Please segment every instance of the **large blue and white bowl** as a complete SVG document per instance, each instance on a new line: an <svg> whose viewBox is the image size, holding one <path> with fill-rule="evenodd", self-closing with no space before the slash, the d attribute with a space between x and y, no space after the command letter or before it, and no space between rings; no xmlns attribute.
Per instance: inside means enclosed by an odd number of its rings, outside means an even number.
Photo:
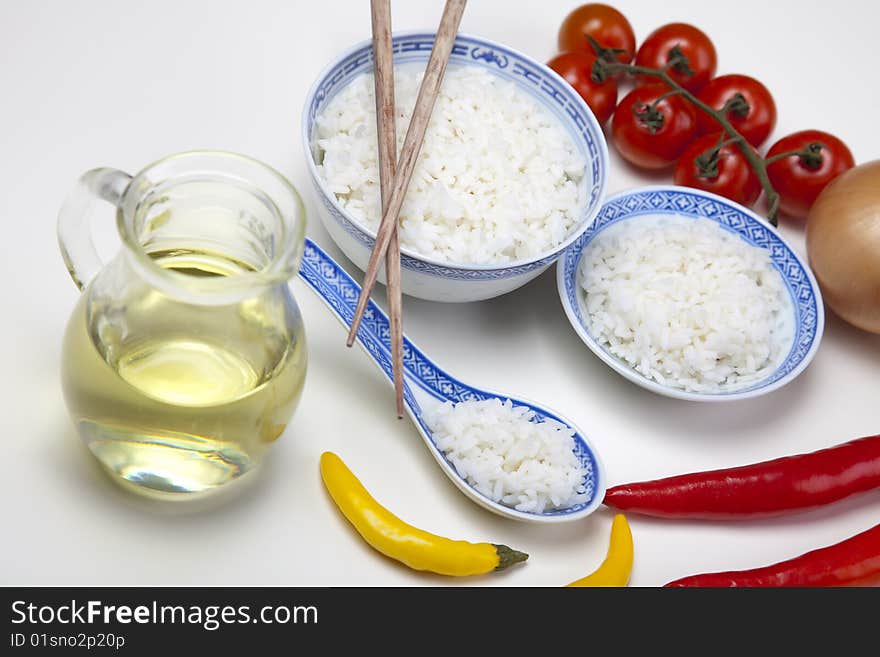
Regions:
<svg viewBox="0 0 880 657"><path fill-rule="evenodd" d="M406 248L402 248L401 286L404 292L413 296L436 301L461 302L491 298L514 290L537 276L555 262L561 253L582 234L597 214L604 196L608 166L607 146L601 128L583 99L551 69L527 56L498 43L483 38L459 34L450 57L450 66L463 65L480 67L501 78L510 80L552 112L567 130L587 163L587 204L581 209L579 220L566 240L555 248L533 259L486 266L450 263L421 256ZM354 78L372 71L373 63L371 42L367 40L342 53L323 70L308 93L304 107L301 126L307 165L319 202L319 213L328 232L347 257L363 270L367 265L375 237L375 231L361 223L340 207L334 195L321 180L316 167L315 119L327 102ZM393 36L393 54L395 65L410 62L427 63L434 40L434 33L406 32Z"/></svg>
<svg viewBox="0 0 880 657"><path fill-rule="evenodd" d="M819 346L824 328L824 308L818 284L809 268L768 222L743 206L722 197L695 189L673 186L651 186L617 194L605 202L594 222L567 250L558 262L557 277L558 289L565 312L578 335L601 360L627 379L653 392L674 398L697 401L730 401L755 397L775 390L792 381L809 365ZM584 249L603 231L616 224L638 217L670 215L691 219L704 217L716 222L748 243L768 250L773 264L782 277L790 299L791 324L794 337L790 349L780 358L771 374L747 387L710 393L692 392L661 384L646 377L607 350L590 332L580 280L580 264Z"/></svg>

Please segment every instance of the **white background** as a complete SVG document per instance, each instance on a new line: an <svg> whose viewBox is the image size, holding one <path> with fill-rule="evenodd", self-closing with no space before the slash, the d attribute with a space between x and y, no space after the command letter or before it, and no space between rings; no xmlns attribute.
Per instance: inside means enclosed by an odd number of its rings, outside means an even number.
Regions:
<svg viewBox="0 0 880 657"><path fill-rule="evenodd" d="M87 2L4 1L0 5L0 198L2 283L0 413L0 584L111 584L430 585L463 583L411 571L369 550L333 507L320 483L317 461L322 450L337 450L377 498L413 524L447 536L508 544L532 554L526 566L465 582L469 584L560 585L593 570L606 551L611 514L602 509L585 521L557 527L525 525L496 517L469 502L442 473L408 422L394 419L390 389L360 350L345 350L343 330L299 280L292 284L306 320L311 366L300 408L257 483L231 503L195 514L160 513L113 486L97 468L67 418L59 383L61 333L78 295L62 264L55 238L56 211L78 175L94 166L115 166L132 172L163 155L195 148L227 149L249 154L282 170L304 194L309 212L308 234L349 267L317 220L298 130L304 95L319 70L334 54L369 35L369 1ZM829 316L824 341L812 366L795 383L762 399L726 405L687 403L654 396L621 379L585 349L563 315L552 270L525 288L499 299L459 307L405 299L405 330L427 353L465 380L549 403L574 420L598 447L612 484L694 470L729 466L820 448L880 431L877 413L880 337L862 333ZM775 137L804 128L826 128L848 142L859 162L880 156L876 45L877 5L860 2L742 0L738 3L621 1L616 3L630 19L640 40L660 24L684 19L708 31L718 48L721 72L752 73L773 91L781 114ZM726 524L631 520L636 549L633 585L654 586L689 573L766 565L845 538L877 524L880 496L875 493L822 510L781 519ZM544 61L554 54L557 27L575 1L472 0L461 29L503 42ZM435 27L441 10L441 0L395 0L393 10L395 28ZM645 176L621 164L613 149L609 193L669 177ZM782 233L803 254L802 228L786 222ZM98 240L107 245L113 230L109 207Z"/></svg>

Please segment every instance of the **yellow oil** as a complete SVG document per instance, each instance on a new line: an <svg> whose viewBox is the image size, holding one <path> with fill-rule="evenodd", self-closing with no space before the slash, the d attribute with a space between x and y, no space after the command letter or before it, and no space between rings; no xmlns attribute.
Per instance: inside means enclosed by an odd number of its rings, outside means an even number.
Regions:
<svg viewBox="0 0 880 657"><path fill-rule="evenodd" d="M105 469L120 483L155 497L189 498L207 493L255 469L269 445L283 433L301 394L306 368L306 351L299 313L286 292L281 290L239 303L221 306L203 306L181 303L146 285L134 285L125 298L102 303L100 294L84 293L71 318L64 338L62 380L68 407L86 444ZM176 251L151 254L157 264L191 276L228 276L241 271L243 265L206 252Z"/></svg>

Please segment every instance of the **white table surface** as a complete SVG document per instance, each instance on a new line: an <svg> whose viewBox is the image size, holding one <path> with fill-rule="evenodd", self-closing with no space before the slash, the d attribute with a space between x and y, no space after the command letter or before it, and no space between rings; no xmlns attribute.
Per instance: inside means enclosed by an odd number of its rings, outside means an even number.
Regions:
<svg viewBox="0 0 880 657"><path fill-rule="evenodd" d="M394 419L390 389L360 350L345 350L343 330L299 280L292 283L308 329L310 369L299 410L258 481L233 502L195 514L165 513L146 507L108 481L78 439L67 416L58 378L62 331L78 296L59 255L55 235L56 212L79 173L102 164L132 171L166 154L196 148L229 149L260 158L286 173L307 199L310 236L353 271L319 223L304 164L298 126L304 95L317 73L334 53L370 35L368 0L206 2L17 1L0 3L0 208L3 287L0 470L0 584L213 585L558 585L591 571L605 555L611 516L604 508L585 521L558 526L532 526L498 518L468 501L442 473L409 423ZM612 484L740 464L821 448L880 430L877 414L880 337L856 331L830 314L823 343L813 364L795 383L764 398L726 405L687 403L654 396L618 377L586 349L563 316L553 269L521 290L485 303L451 306L405 298L405 331L432 357L465 380L547 402L576 421L598 447ZM694 0L671 3L617 1L641 38L663 23L686 19L709 32L720 54L720 71L754 74L773 91L781 114L775 137L804 128L828 129L847 141L859 162L880 156L880 134L868 114L880 105L875 73L877 4L743 0L737 6ZM766 565L845 538L877 524L880 497L875 493L821 510L781 519L724 524L631 519L636 551L632 585L654 586L689 573ZM369 550L336 511L319 482L318 457L325 450L336 450L377 497L404 518L426 529L453 537L509 544L532 554L524 568L462 582L416 573ZM499 40L544 61L554 54L557 26L575 1L473 0L461 30ZM395 28L434 27L439 19L441 0L396 0ZM624 165L613 150L609 193L670 177L646 176ZM96 228L103 249L113 251L110 210ZM781 231L803 255L803 229L786 222Z"/></svg>

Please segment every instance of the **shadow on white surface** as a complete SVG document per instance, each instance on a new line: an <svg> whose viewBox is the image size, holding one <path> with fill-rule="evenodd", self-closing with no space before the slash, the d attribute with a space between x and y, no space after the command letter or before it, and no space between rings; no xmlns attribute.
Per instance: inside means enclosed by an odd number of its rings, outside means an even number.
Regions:
<svg viewBox="0 0 880 657"><path fill-rule="evenodd" d="M826 335L831 335L833 340L841 347L862 357L873 355L880 358L880 335L867 332L848 324L826 305Z"/></svg>

